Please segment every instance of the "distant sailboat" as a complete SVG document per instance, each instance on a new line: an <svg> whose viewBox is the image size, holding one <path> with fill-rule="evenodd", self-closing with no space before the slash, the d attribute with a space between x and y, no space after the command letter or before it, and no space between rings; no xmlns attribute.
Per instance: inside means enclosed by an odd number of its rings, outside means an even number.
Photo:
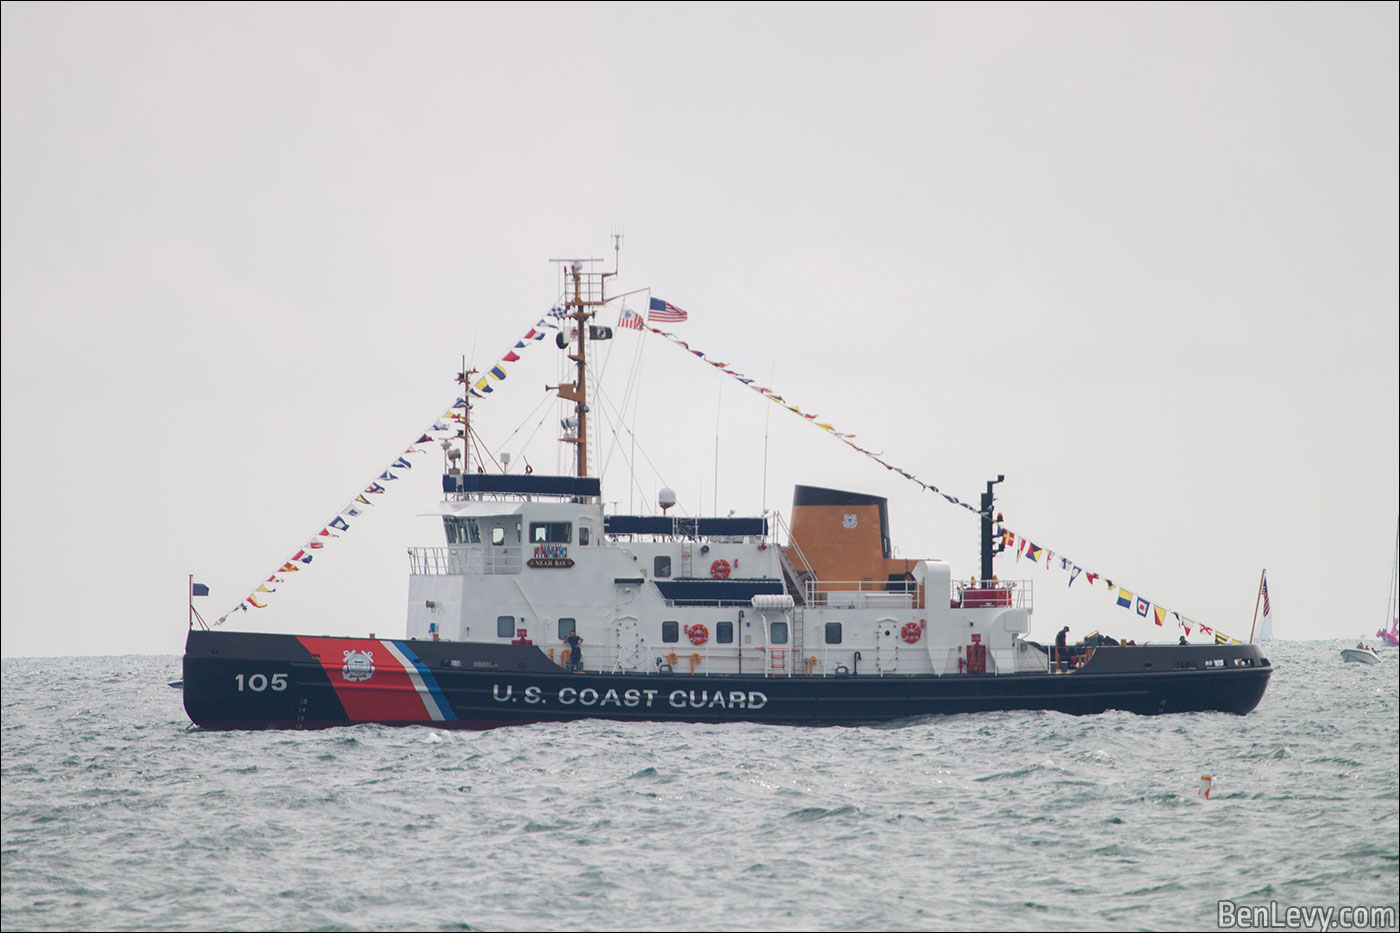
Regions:
<svg viewBox="0 0 1400 933"><path fill-rule="evenodd" d="M1392 566L1392 573L1386 618L1386 625L1376 631L1376 635L1382 647L1400 647L1400 603L1397 599L1397 582L1400 578L1400 521L1398 521L1395 555Z"/></svg>

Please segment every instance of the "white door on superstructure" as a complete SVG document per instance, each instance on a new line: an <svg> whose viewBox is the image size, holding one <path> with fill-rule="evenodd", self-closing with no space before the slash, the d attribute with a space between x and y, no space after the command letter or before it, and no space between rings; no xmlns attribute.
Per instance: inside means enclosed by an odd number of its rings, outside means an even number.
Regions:
<svg viewBox="0 0 1400 933"><path fill-rule="evenodd" d="M876 669L881 673L893 673L897 668L897 652L900 634L900 625L895 619L883 618L877 622L876 641Z"/></svg>
<svg viewBox="0 0 1400 933"><path fill-rule="evenodd" d="M643 665L642 646L637 617L631 615L617 616L609 627L614 657L613 670L633 671L641 669Z"/></svg>

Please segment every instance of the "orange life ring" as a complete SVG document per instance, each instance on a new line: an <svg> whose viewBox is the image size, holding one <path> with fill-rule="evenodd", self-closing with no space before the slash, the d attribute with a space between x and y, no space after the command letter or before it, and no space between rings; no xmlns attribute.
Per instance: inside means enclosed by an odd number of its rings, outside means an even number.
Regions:
<svg viewBox="0 0 1400 933"><path fill-rule="evenodd" d="M907 643L912 644L917 643L921 636L922 631L918 623L910 621L904 624L901 631L901 636Z"/></svg>
<svg viewBox="0 0 1400 933"><path fill-rule="evenodd" d="M726 579L730 576L731 570L731 565L726 559L718 559L711 564L710 572L712 577L721 580Z"/></svg>
<svg viewBox="0 0 1400 933"><path fill-rule="evenodd" d="M709 635L707 627L701 622L685 628L686 633L694 645L703 645L708 641Z"/></svg>

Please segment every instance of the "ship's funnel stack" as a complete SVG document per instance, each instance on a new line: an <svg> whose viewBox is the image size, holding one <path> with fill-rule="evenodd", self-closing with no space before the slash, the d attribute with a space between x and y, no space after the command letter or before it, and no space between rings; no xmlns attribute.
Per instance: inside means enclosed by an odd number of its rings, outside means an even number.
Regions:
<svg viewBox="0 0 1400 933"><path fill-rule="evenodd" d="M887 500L878 496L825 488L799 485L795 487L791 521L791 538L786 555L793 567L816 576L818 590L830 589L827 584L860 582L870 589L903 590L913 585L910 573L917 561L891 558Z"/></svg>

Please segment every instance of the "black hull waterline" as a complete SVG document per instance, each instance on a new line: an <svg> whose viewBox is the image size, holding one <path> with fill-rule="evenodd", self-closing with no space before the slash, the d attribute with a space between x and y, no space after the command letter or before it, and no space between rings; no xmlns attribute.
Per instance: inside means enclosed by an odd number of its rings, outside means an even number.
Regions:
<svg viewBox="0 0 1400 933"><path fill-rule="evenodd" d="M856 725L930 715L1008 710L1041 710L1083 715L1120 710L1147 715L1200 711L1246 714L1258 705L1273 669L1257 645L1113 646L1097 648L1083 665L1067 673L1029 672L1000 674L801 676L612 672L566 673L537 646L359 638L337 638L190 630L183 663L184 705L193 723L207 729L312 729L368 723L478 729L517 724L596 718L628 721L747 722L793 725Z"/></svg>

